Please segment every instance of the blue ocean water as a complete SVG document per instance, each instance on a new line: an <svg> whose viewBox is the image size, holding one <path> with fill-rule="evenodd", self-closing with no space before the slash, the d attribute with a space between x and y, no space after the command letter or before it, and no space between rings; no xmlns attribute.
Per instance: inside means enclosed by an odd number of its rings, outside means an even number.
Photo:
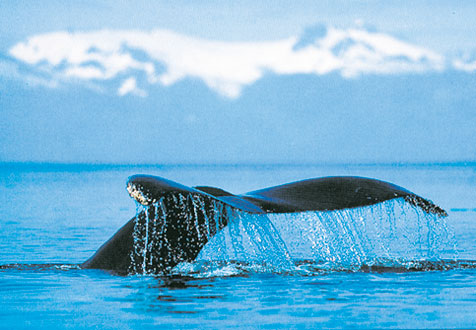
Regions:
<svg viewBox="0 0 476 330"><path fill-rule="evenodd" d="M319 166L303 165L217 166L207 165L129 166L6 164L0 166L0 329L106 328L121 329L167 328L176 329L341 328L476 328L476 164L457 164L409 165L349 165ZM296 264L292 267L276 268L260 267L262 260L277 260L280 249L260 249L263 232L253 231L255 219L242 218L224 230L221 239L209 242L196 264L182 264L169 276L136 275L120 276L97 270L81 270L77 265L88 258L129 219L135 215L137 208L124 189L128 176L138 173L157 175L191 186L208 185L239 193L308 178L335 175L355 175L375 178L395 183L431 200L448 211L450 217L443 219L427 218L397 203L336 215L310 214L270 218ZM334 228L338 235L330 237L330 228L323 232L316 229L327 215L340 220ZM239 240L242 251L237 251L234 240ZM385 216L395 209L393 218ZM233 248L226 250L228 240ZM365 258L367 264L358 263Z"/></svg>

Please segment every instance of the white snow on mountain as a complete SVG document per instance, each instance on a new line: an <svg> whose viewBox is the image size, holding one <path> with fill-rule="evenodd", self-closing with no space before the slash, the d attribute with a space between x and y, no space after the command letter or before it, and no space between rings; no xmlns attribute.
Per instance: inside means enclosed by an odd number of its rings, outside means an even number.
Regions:
<svg viewBox="0 0 476 330"><path fill-rule="evenodd" d="M145 97L148 84L171 85L185 78L200 79L211 89L228 98L238 98L244 86L252 84L268 73L279 75L301 74L322 75L336 72L348 79L367 74L398 74L418 72L440 71L445 69L446 59L440 54L382 33L369 31L361 28L339 29L330 27L321 29L315 36L306 35L305 42L299 37L263 42L233 42L208 40L187 36L166 30L141 31L137 30L103 30L88 32L57 32L35 35L11 47L8 54L16 60L36 69L40 72L64 81L103 83L110 80L116 83L117 94L121 96L131 94ZM473 64L459 64L455 62L454 66L463 70L471 69Z"/></svg>

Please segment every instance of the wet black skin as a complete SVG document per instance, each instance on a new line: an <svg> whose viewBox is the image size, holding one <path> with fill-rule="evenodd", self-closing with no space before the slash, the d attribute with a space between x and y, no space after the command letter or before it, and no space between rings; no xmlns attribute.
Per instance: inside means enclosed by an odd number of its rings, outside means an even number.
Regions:
<svg viewBox="0 0 476 330"><path fill-rule="evenodd" d="M193 261L208 240L228 223L228 217L225 206L254 214L277 213L291 213L309 211L327 211L353 208L371 205L398 198L402 198L413 205L421 208L426 212L443 216L447 215L445 211L431 202L401 187L379 180L357 177L328 177L300 181L251 192L241 195L235 195L218 188L204 186L192 188L155 176L137 175L131 177L128 182L128 191L135 200L141 203L153 218L156 211L152 204L162 198L166 206L167 214L166 225L160 237L156 237L156 241L164 241L168 243L157 245L149 270L153 273L166 273L181 261ZM145 212L143 211L130 220L89 259L81 265L84 268L104 269L120 273L131 273L131 253L134 247L133 233L136 220L145 221ZM188 217L184 215L183 209L174 204L174 196L178 195L187 196L194 196L203 200L203 212L190 212ZM223 206L221 218L212 221L211 213L218 206ZM210 222L217 222L205 225L205 218ZM204 234L208 229L208 235Z"/></svg>

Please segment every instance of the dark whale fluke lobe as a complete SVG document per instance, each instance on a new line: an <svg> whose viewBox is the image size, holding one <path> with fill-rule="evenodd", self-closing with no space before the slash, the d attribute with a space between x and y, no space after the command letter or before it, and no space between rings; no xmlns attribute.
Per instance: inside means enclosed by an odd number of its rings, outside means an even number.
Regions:
<svg viewBox="0 0 476 330"><path fill-rule="evenodd" d="M350 177L327 177L314 179L304 180L255 191L242 195L243 198L254 202L266 211L266 213L283 213L309 211L327 211L359 207L371 205L398 198L403 198L408 202L423 209L426 213L432 213L442 216L448 216L445 211L431 202L399 186L386 182L378 180L366 178L348 176Z"/></svg>
<svg viewBox="0 0 476 330"><path fill-rule="evenodd" d="M448 216L445 211L433 203L403 188L393 184L373 179L357 177L326 177L295 182L255 191L240 195L235 195L218 188L204 186L188 187L160 177L147 175L135 175L130 177L127 183L127 190L131 196L141 207L136 216L130 220L89 259L82 264L82 268L92 268L109 270L121 273L130 273L147 272L157 274L166 273L177 264L184 261L190 262L194 260L207 242L218 232L227 225L230 217L236 212L255 214L280 213L293 213L309 211L327 211L348 209L372 205L394 199L402 198L413 206L421 208L424 212L441 216Z"/></svg>

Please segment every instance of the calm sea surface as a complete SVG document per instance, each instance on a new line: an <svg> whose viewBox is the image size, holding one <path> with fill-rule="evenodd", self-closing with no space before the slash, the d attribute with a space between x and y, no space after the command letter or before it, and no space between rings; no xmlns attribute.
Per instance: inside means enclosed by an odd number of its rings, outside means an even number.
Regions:
<svg viewBox="0 0 476 330"><path fill-rule="evenodd" d="M358 328L476 328L476 163L433 165L248 166L100 166L0 164L0 329L104 329L145 329L149 328L196 329ZM293 270L273 271L233 262L191 270L195 265L186 265L172 275L161 277L140 275L120 276L97 270L81 270L77 265L88 258L127 221L135 215L136 207L124 188L128 176L140 173L161 176L189 186L200 185L216 186L234 193L241 193L288 182L315 177L341 175L364 176L392 182L433 201L448 211L449 217L438 222L439 234L424 243L440 249L430 259L428 267L407 267L393 254L387 254L396 267L356 268L343 266L335 267L301 263ZM296 230L280 229L300 248L303 232ZM392 238L393 245L410 244L411 237L397 235ZM285 218L287 223L295 221L294 227L302 225L307 219ZM346 244L333 249L337 255L351 245ZM427 230L436 225L427 220ZM348 221L355 221L350 213ZM308 245L314 249L323 247Z"/></svg>

